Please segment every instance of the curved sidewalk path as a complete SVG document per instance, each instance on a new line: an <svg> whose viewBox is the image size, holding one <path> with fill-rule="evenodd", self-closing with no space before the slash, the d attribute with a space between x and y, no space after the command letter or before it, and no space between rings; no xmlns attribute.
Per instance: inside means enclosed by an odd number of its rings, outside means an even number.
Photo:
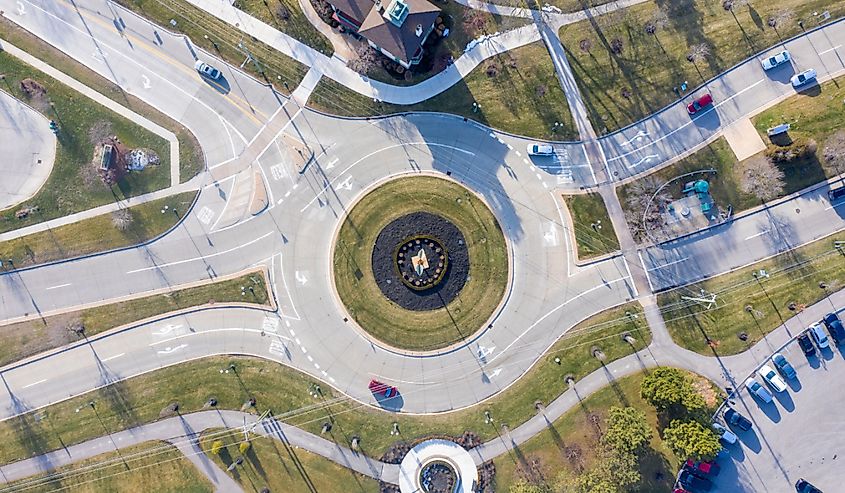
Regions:
<svg viewBox="0 0 845 493"><path fill-rule="evenodd" d="M779 350L804 328L803 323L819 319L833 308L845 305L845 290L840 290L804 310L767 335L750 349L740 354L720 358L704 356L679 347L664 333L654 332L652 342L646 349L610 363L584 377L530 419L512 430L503 427L500 436L470 450L477 466L504 454L551 427L554 422L589 396L616 380L656 366L669 366L683 368L700 374L723 386L738 388L737 383L754 371L775 351ZM243 427L245 417L247 425L254 425L258 419L255 415L234 411L202 411L143 425L0 467L1 476L8 482L39 474L114 450L113 442L121 448L152 440L163 440L174 444L216 484L225 485L225 481L197 447L197 438L204 429L224 427L234 429ZM399 466L378 461L318 436L270 418L255 427L254 432L309 451L368 477L395 484L399 481ZM494 426L505 424L495 421Z"/></svg>

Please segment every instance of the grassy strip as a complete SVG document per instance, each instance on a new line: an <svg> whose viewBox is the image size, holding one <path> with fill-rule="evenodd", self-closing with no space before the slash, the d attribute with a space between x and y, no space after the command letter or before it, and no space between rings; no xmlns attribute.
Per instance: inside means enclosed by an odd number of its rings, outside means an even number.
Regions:
<svg viewBox="0 0 845 493"><path fill-rule="evenodd" d="M372 457L379 457L397 438L389 434L393 420L400 425L401 435L398 439L409 441L434 434L460 435L467 430L474 430L484 441L498 436L498 424L507 423L513 428L535 415L534 401L550 402L567 389L563 377L569 373L578 379L602 366L592 354L592 346L599 346L609 362L643 348L650 342L650 336L640 316L632 320L625 312L638 313L638 304L629 304L600 314L578 325L556 343L531 370L507 390L480 406L447 414L424 417L392 414L362 406L346 399L323 384L321 398L311 398L310 391L315 381L310 377L273 362L249 358L210 357L145 374L49 407L49 424L35 419L35 413L0 422L0 463L12 462L101 435L103 425L93 413L76 413L75 409L95 399L99 417L108 429L114 431L158 419L162 409L175 400L180 403L180 412L186 413L202 409L210 397L216 397L220 408L239 409L250 396L256 397L258 410L271 409L287 422L319 435L323 423L330 420L334 423L332 431L323 437L347 445L353 434L360 436L363 450ZM486 425L483 410L488 410L496 421L497 426ZM629 331L636 339L633 347L619 337ZM223 373L219 371L234 363L236 372ZM323 406L305 409L316 404ZM560 357L560 365L553 360Z"/></svg>
<svg viewBox="0 0 845 493"><path fill-rule="evenodd" d="M157 491L163 491L187 493L212 492L213 488L209 481L173 446L165 442L149 441L121 449L119 454L115 452L106 453L60 468L53 474L40 475L6 484L5 488L36 493L66 490L83 493L130 491L150 491L152 487ZM136 458L132 458L136 454L140 455Z"/></svg>
<svg viewBox="0 0 845 493"><path fill-rule="evenodd" d="M675 0L671 2L651 1L602 16L561 27L560 38L565 47L592 121L597 131L606 132L618 129L647 116L678 98L675 91L686 80L692 87L720 73L746 58L800 32L799 19L809 28L816 24L812 12L829 11L834 20L845 13L845 0L781 0L777 2L757 2L729 11L724 10L722 3L706 0ZM694 64L686 60L693 46L707 45L710 54ZM789 13L772 28L768 24L770 19L782 13ZM650 21L659 25L654 35L647 33L645 27ZM657 21L660 11L665 14L664 19Z"/></svg>
<svg viewBox="0 0 845 493"><path fill-rule="evenodd" d="M664 312L667 327L674 340L683 347L705 355L731 355L747 350L767 334L795 315L797 311L822 300L828 293L842 288L845 282L845 257L833 247L833 241L845 240L845 234L837 233L807 245L739 270L685 287L658 294L658 302ZM710 308L682 300L681 296L701 291L717 294L717 304ZM752 274L764 268L771 276L757 281ZM778 234L789 238L792 234L780 225ZM746 342L739 339L741 332L747 335ZM795 309L789 309L792 303Z"/></svg>
<svg viewBox="0 0 845 493"><path fill-rule="evenodd" d="M215 462L222 470L226 470L239 456L244 456L244 462L231 473L234 479L247 491L259 491L266 486L271 492L302 493L325 492L372 493L379 493L379 483L374 479L360 475L329 460L305 450L292 447L272 438L251 434L249 440L245 441L243 432L214 429L205 431L200 439L200 446L209 458ZM223 446L217 454L212 452L212 445L219 440ZM243 455L239 448L242 443L249 443L249 448Z"/></svg>
<svg viewBox="0 0 845 493"><path fill-rule="evenodd" d="M659 434L660 423L655 408L641 398L640 389L645 372L617 380L581 401L579 407L571 410L549 425L547 429L521 445L512 453L494 459L496 470L496 484L504 492L509 485L517 483L520 479L540 486L567 481L593 467L599 459L596 453L610 407L633 407L644 412L653 429L653 438L649 447L637 459L642 482L631 491L671 491L676 471L679 465L677 458L664 443ZM713 406L716 402L708 381L693 374L698 389L705 389L708 405ZM543 488L535 491L548 491Z"/></svg>
<svg viewBox="0 0 845 493"><path fill-rule="evenodd" d="M14 214L22 207L16 207L0 212L0 232L8 231L130 197L144 194L167 187L170 183L169 164L169 146L165 140L146 130L6 53L0 51L0 73L4 74L2 88L15 97L27 102L50 119L56 120L60 126L56 156L50 176L38 193L23 204L39 211L20 220ZM105 185L97 175L96 166L92 163L95 139L90 134L116 135L129 148L146 148L154 150L161 158L162 165L151 166L141 172L131 172L112 187ZM29 78L41 84L47 92L45 96L29 98L21 89L20 82Z"/></svg>
<svg viewBox="0 0 845 493"><path fill-rule="evenodd" d="M79 337L71 329L84 326L84 332L87 337L136 321L178 310L210 303L247 302L262 305L269 305L269 296L263 275L255 272L232 279L207 284L100 306L34 320L4 325L0 331L0 367L18 360L78 341ZM252 286L254 291L241 292L243 286Z"/></svg>
<svg viewBox="0 0 845 493"><path fill-rule="evenodd" d="M496 219L487 207L461 186L451 181L432 177L413 177L394 180L383 185L360 200L345 219L338 236L334 254L335 281L339 296L353 319L375 338L395 347L412 350L429 350L447 346L463 339L483 327L502 299L508 279L508 255L504 236ZM431 211L449 220L463 233L472 267L472 274L458 296L444 307L423 312L404 309L386 298L375 281L372 266L373 246L381 230L398 217L420 210Z"/></svg>
<svg viewBox="0 0 845 493"><path fill-rule="evenodd" d="M546 48L540 41L488 59L462 80L437 96L417 104L404 106L381 103L360 95L325 77L320 81L309 99L309 105L327 112L344 116L367 116L412 111L442 111L465 117L504 131L543 139L570 140L577 138L577 133L564 95L555 76L554 68ZM480 110L473 111L473 102L480 104ZM488 75L488 70L495 71L496 75ZM562 124L555 131L555 122Z"/></svg>
<svg viewBox="0 0 845 493"><path fill-rule="evenodd" d="M258 78L276 84L278 91L287 94L297 86L308 71L308 67L269 46L246 34L242 31L182 0L116 0L119 4L131 10L161 26L165 26L169 30L187 35L194 44L211 53L215 53L233 66L240 66L247 54L238 46L242 43L256 62L244 64L243 70ZM171 24L171 20L176 22L175 26Z"/></svg>
<svg viewBox="0 0 845 493"><path fill-rule="evenodd" d="M180 165L180 180L184 182L195 176L205 167L204 156L196 138L182 125L136 97L125 92L119 87L37 37L31 34L5 18L0 17L0 30L3 38L30 54L124 106L142 115L174 133L179 143Z"/></svg>
<svg viewBox="0 0 845 493"><path fill-rule="evenodd" d="M304 14L297 0L236 0L235 7L272 26L278 30L296 39L330 57L334 52L331 42L311 24Z"/></svg>
<svg viewBox="0 0 845 493"><path fill-rule="evenodd" d="M613 228L602 198L598 193L589 193L576 195L562 196L568 209L574 225L574 231L579 259L583 260L601 256L619 249L619 243Z"/></svg>
<svg viewBox="0 0 845 493"><path fill-rule="evenodd" d="M161 234L173 226L181 218L180 214L187 211L197 192L185 192L124 209L120 212L104 214L66 225L6 241L0 243L0 260L12 259L16 268L60 260L141 243ZM120 221L128 213L131 219L124 229L119 229ZM166 207L174 213L160 213Z"/></svg>

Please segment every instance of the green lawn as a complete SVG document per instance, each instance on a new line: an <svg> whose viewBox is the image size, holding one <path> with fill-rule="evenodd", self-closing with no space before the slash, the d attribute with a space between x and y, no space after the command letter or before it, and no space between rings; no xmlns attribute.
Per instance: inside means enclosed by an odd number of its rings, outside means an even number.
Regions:
<svg viewBox="0 0 845 493"><path fill-rule="evenodd" d="M169 312L210 303L246 302L261 305L269 305L269 296L263 275L256 271L239 277L168 292L47 317L40 319L3 325L0 331L0 367L21 359L78 341L79 337L71 331L70 327L81 325L87 337L127 324ZM252 286L254 291L241 292L243 286Z"/></svg>
<svg viewBox="0 0 845 493"><path fill-rule="evenodd" d="M332 114L352 116L363 116L411 111L433 111L446 112L466 117L501 130L531 137L558 140L570 140L578 138L564 95L556 78L553 66L547 50L540 41L491 58L481 64L464 79L439 95L415 105L403 106L376 103L345 88L325 77L320 81L309 99L309 105ZM488 76L487 69L494 65L499 73L494 76ZM474 113L472 103L479 103L482 109ZM555 121L563 124L558 131L553 131Z"/></svg>
<svg viewBox="0 0 845 493"><path fill-rule="evenodd" d="M54 473L35 476L4 485L11 490L33 492L52 492L62 490L84 493L131 491L149 491L178 493L189 493L212 492L213 488L210 482L173 446L165 442L149 441L114 452L104 453L59 469Z"/></svg>
<svg viewBox="0 0 845 493"><path fill-rule="evenodd" d="M6 53L0 51L0 72L5 76L0 87L15 97L25 101L48 118L56 120L60 126L56 156L50 176L39 192L21 205L0 212L0 232L8 231L112 202L118 199L139 195L168 187L170 183L170 166L169 144L163 139L122 117ZM106 186L97 175L95 166L92 162L94 145L88 133L97 128L107 129L109 134L117 136L127 148L150 148L161 157L161 165L149 167L143 171L129 173L113 187ZM42 85L47 92L44 96L28 98L19 84L26 79L31 79ZM14 215L24 207L37 208L37 212L20 220Z"/></svg>
<svg viewBox="0 0 845 493"><path fill-rule="evenodd" d="M249 14L328 56L332 56L334 50L330 41L315 28L305 16L297 0L236 0L235 6Z"/></svg>
<svg viewBox="0 0 845 493"><path fill-rule="evenodd" d="M401 440L410 441L435 434L461 435L465 430L472 430L484 440L496 438L498 427L485 424L484 410L489 411L497 424L506 423L514 428L535 414L534 401L549 403L568 388L563 379L569 373L577 380L602 366L592 354L593 345L600 347L609 362L643 348L651 341L641 315L632 321L624 312L639 313L638 305L631 303L603 313L582 322L561 339L518 381L502 393L479 406L446 414L425 417L393 414L362 406L344 398L326 385L322 385L322 398L316 399L308 395L313 381L310 377L273 362L245 357L211 357L155 371L48 407L49 422L39 421L31 414L0 422L0 439L5 445L0 451L0 463L10 462L59 448L62 442L69 445L100 435L103 427L92 413L74 413L75 409L95 399L99 416L111 431L156 420L163 408L175 400L180 403L180 412L187 413L202 409L210 397L216 397L220 408L239 409L250 395L256 397L258 412L270 408L283 420L313 433L319 433L323 423L332 418L335 427L325 438L347 445L352 433L360 436L363 451L371 457L380 457L396 439L389 434L393 420L400 424ZM634 348L620 338L626 331L635 337ZM232 363L236 364L236 373L220 373ZM560 364L555 363L554 357L562 359Z"/></svg>
<svg viewBox="0 0 845 493"><path fill-rule="evenodd" d="M169 30L187 35L195 45L217 55L234 66L240 66L246 57L245 52L238 47L241 42L257 62L244 64L243 70L258 78L263 79L259 69L263 70L268 80L274 83L276 90L286 94L295 89L309 68L265 44L245 34L240 30L193 6L182 0L117 0L118 3L161 26L165 26ZM176 26L171 25L170 20L176 20ZM289 85L284 87L283 81Z"/></svg>
<svg viewBox="0 0 845 493"><path fill-rule="evenodd" d="M0 259L13 259L15 267L21 267L74 257L142 243L163 233L174 225L190 207L197 192L185 192L127 208L132 219L124 231L120 229L114 223L116 214L110 213L6 241L0 243ZM169 211L180 211L180 216L170 212L162 214L161 210L167 206Z"/></svg>
<svg viewBox="0 0 845 493"><path fill-rule="evenodd" d="M207 455L224 471L241 455L246 460L230 474L246 491L259 491L266 486L272 492L297 493L332 492L359 493L379 493L379 483L374 479L360 475L329 460L305 450L292 447L275 439L253 434L249 435L250 448L242 455L238 447L245 441L243 432L212 429L204 432L200 440L200 445ZM212 452L213 442L220 440L224 446L217 455Z"/></svg>
<svg viewBox="0 0 845 493"><path fill-rule="evenodd" d="M822 300L827 294L819 285L823 282L828 286L827 293L841 289L845 282L845 257L833 247L833 241L845 240L845 234L837 233L821 240L728 274L724 274L699 283L659 294L658 301L672 337L679 345L704 355L727 355L739 353L749 348L768 333L796 314L789 306L793 302L797 310ZM698 293L700 289L717 294L716 305L710 308L681 300L681 296L693 292ZM764 268L771 276L757 282L751 273ZM741 341L737 335L742 332L748 335L747 341ZM792 234L786 229L777 233L788 237ZM707 338L713 341L713 349L708 345Z"/></svg>
<svg viewBox="0 0 845 493"><path fill-rule="evenodd" d="M604 255L619 250L619 243L613 228L602 197L597 193L588 193L575 195L564 195L563 199L574 224L574 233L577 245L578 259L584 260Z"/></svg>
<svg viewBox="0 0 845 493"><path fill-rule="evenodd" d="M632 491L645 492L671 492L672 483L679 463L674 455L662 441L658 432L658 419L654 408L640 397L640 388L644 374L638 374L617 380L583 400L578 408L574 408L549 425L547 430L535 436L510 453L495 458L497 491L507 492L509 486L521 479L541 484L573 476L591 468L597 462L596 451L609 408L613 406L632 406L646 413L648 421L652 426L654 434L651 444L639 458L639 470L643 481ZM598 417L595 423L590 419L592 415ZM663 479L655 479L657 474L661 474Z"/></svg>
<svg viewBox="0 0 845 493"><path fill-rule="evenodd" d="M800 32L798 20L803 18L806 28L814 26L813 12L829 11L834 20L845 12L845 0L783 0L776 2L751 2L748 6L735 8L733 13L723 10L722 2L706 0L676 0L671 2L651 1L603 16L561 27L560 34L594 126L601 133L616 130L647 116L678 98L673 90L685 81L693 88L744 59ZM692 46L707 44L710 54L694 64L685 59ZM661 11L666 14L655 35L646 33L644 26ZM792 12L792 17L781 21L776 30L768 26L769 19L781 12ZM615 54L611 47L621 45Z"/></svg>
<svg viewBox="0 0 845 493"><path fill-rule="evenodd" d="M344 221L336 242L334 254L334 278L338 293L351 318L375 338L395 347L411 350L434 350L462 340L483 327L500 303L508 281L508 255L504 236L496 219L483 202L452 181L431 177L411 177L397 179L384 184L358 202ZM431 211L449 220L463 233L473 272L458 296L444 307L435 310L417 311L404 309L384 296L374 279L372 264L373 246L377 237L384 227L397 218L417 211Z"/></svg>

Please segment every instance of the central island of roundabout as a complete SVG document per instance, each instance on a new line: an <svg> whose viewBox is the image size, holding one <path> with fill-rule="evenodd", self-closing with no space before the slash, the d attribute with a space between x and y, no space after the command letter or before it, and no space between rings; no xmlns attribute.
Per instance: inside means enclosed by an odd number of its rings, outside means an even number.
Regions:
<svg viewBox="0 0 845 493"><path fill-rule="evenodd" d="M381 184L367 193L352 206L337 232L333 256L335 289L347 313L367 337L380 346L404 352L417 353L434 352L461 343L486 327L502 303L509 277L509 261L508 246L498 221L481 198L457 182L441 177L415 175L396 178Z"/></svg>

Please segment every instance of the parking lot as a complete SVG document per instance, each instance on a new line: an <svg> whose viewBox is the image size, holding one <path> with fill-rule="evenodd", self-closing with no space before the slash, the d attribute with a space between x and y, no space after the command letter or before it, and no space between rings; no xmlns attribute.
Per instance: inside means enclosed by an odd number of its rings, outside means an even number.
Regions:
<svg viewBox="0 0 845 493"><path fill-rule="evenodd" d="M741 390L731 401L732 407L753 422L753 428L748 431L732 428L739 438L739 443L726 446L733 460L726 457L719 461L723 471L714 480L714 492L794 492L796 480L805 478L826 493L845 491L841 470L845 462L845 395L845 357L842 350L833 346L822 351L817 350L815 356L806 357L795 340L781 352L797 371L797 378L786 382L790 388L786 392L775 393L773 402L766 404L751 395L741 382ZM766 386L762 379L755 374L755 379ZM718 421L724 423L720 414Z"/></svg>

